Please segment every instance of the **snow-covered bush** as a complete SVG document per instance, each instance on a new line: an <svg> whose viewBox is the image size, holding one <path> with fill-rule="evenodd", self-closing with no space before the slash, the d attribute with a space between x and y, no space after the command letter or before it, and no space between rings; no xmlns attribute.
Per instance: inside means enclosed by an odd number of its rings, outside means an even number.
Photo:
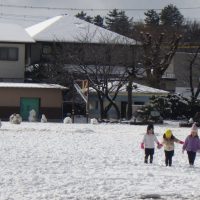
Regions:
<svg viewBox="0 0 200 200"><path fill-rule="evenodd" d="M163 96L155 97L155 96L151 98L150 103L146 106L137 111L137 115L142 116L144 120L151 120L155 121L156 120L160 120L161 117L164 119L172 119L185 118L189 118L191 115L191 105L189 100L188 99L178 95L172 94L167 95L169 96ZM153 112L156 111L160 113L160 115L162 117L156 116L151 116L152 110Z"/></svg>
<svg viewBox="0 0 200 200"><path fill-rule="evenodd" d="M29 122L36 122L36 112L33 108L29 113L29 117L28 118Z"/></svg>
<svg viewBox="0 0 200 200"><path fill-rule="evenodd" d="M92 118L90 121L91 124L98 124L98 120L96 118Z"/></svg>
<svg viewBox="0 0 200 200"><path fill-rule="evenodd" d="M69 117L65 117L63 121L64 124L71 124L72 123L72 119Z"/></svg>
<svg viewBox="0 0 200 200"><path fill-rule="evenodd" d="M42 123L46 123L47 121L47 119L45 115L43 114L42 113L41 121Z"/></svg>
<svg viewBox="0 0 200 200"><path fill-rule="evenodd" d="M15 113L11 115L9 119L10 123L15 124L20 124L22 121L22 119L20 115Z"/></svg>

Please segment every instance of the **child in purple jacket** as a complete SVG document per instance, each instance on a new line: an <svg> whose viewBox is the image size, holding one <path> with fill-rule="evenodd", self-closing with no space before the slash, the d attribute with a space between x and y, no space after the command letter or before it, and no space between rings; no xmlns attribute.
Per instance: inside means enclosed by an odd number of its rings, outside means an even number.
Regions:
<svg viewBox="0 0 200 200"><path fill-rule="evenodd" d="M187 137L183 146L183 153L185 149L186 150L188 155L188 160L191 167L192 165L193 167L194 163L196 157L196 153L199 149L200 151L200 140L198 134L198 129L195 123L192 125L191 134L188 136Z"/></svg>

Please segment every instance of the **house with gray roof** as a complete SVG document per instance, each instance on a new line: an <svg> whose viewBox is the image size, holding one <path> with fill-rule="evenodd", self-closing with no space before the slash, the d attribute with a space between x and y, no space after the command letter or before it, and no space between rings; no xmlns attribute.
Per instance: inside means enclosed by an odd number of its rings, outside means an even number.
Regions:
<svg viewBox="0 0 200 200"><path fill-rule="evenodd" d="M166 96L170 93L167 91L150 87L136 83L133 83L132 98L133 106L132 104L132 109L133 115L136 111L136 110L149 103L152 96ZM128 97L127 84L124 84L119 91L118 95L115 100L115 102L119 109L121 114L120 118L126 118L127 116L128 102ZM89 101L90 99L89 106L90 110L89 111L90 117L100 118L98 117L100 117L99 112L100 114L100 106L97 95L94 89L90 88L90 92ZM116 118L117 116L115 109L111 108L111 109L108 114L109 119L110 118ZM111 84L109 83L110 87L114 88L112 94L111 92L110 96L114 95L115 89L113 85L117 85L116 86L117 89L118 82L117 81ZM106 100L104 103L106 106L108 103Z"/></svg>
<svg viewBox="0 0 200 200"><path fill-rule="evenodd" d="M35 44L30 44L29 50L27 56L29 57L30 65L38 63L46 63L50 61L54 53L57 46L62 44L63 50L65 54L63 56L65 59L65 64L74 64L74 60L69 59L78 54L78 58L86 64L90 64L91 65L95 63L102 64L112 63L114 65L133 65L134 61L133 57L134 49L139 43L133 39L131 39L103 28L87 22L73 16L67 15L61 15L49 19L42 22L26 28L27 33L35 40ZM92 47L94 52L97 56L91 55L90 51Z"/></svg>
<svg viewBox="0 0 200 200"><path fill-rule="evenodd" d="M8 120L11 114L18 113L22 116L23 120L28 120L29 113L33 108L36 112L36 114L38 121L42 114L46 115L48 119L53 120L62 119L62 91L67 88L59 85L37 83L24 83L24 77L25 67L28 63L27 54L27 48L32 44L36 42L23 28L18 25L12 24L0 24L1 29L0 34L0 91L1 95L0 102L0 118L4 120Z"/></svg>

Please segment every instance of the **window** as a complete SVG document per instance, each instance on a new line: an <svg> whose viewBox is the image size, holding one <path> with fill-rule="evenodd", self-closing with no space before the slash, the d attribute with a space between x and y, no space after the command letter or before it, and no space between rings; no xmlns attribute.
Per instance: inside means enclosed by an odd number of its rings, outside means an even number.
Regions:
<svg viewBox="0 0 200 200"><path fill-rule="evenodd" d="M136 101L135 100L134 105L144 105L145 103L146 102Z"/></svg>
<svg viewBox="0 0 200 200"><path fill-rule="evenodd" d="M94 110L98 110L98 101L92 101L89 105L89 109Z"/></svg>
<svg viewBox="0 0 200 200"><path fill-rule="evenodd" d="M42 49L43 54L48 55L52 53L52 48L50 46L46 45L44 45Z"/></svg>
<svg viewBox="0 0 200 200"><path fill-rule="evenodd" d="M12 47L0 47L0 60L13 61L17 61L18 59L18 48Z"/></svg>

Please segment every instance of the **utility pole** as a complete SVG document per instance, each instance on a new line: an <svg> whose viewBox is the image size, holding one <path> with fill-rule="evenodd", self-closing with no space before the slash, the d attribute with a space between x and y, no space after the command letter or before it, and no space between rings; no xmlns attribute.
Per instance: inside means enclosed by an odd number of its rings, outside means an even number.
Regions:
<svg viewBox="0 0 200 200"><path fill-rule="evenodd" d="M87 79L87 96L86 109L86 122L89 123L89 82Z"/></svg>
<svg viewBox="0 0 200 200"><path fill-rule="evenodd" d="M75 103L74 100L75 102L74 95L75 97L74 90L74 78L73 76L72 87L72 123L74 123L75 107Z"/></svg>
<svg viewBox="0 0 200 200"><path fill-rule="evenodd" d="M132 78L133 79L131 72L129 75L128 86L127 85L128 100L128 105L127 114L127 118L129 121L132 117L132 91L133 85L132 87L133 82Z"/></svg>

